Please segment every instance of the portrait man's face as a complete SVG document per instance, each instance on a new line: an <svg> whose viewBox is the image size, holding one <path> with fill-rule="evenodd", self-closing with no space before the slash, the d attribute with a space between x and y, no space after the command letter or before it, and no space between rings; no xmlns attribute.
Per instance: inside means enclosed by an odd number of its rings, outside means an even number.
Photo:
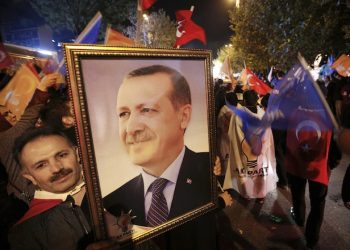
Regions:
<svg viewBox="0 0 350 250"><path fill-rule="evenodd" d="M189 104L174 106L169 97L173 90L170 77L165 73L157 73L150 75L133 77L124 79L118 92L117 103L117 111L119 122L119 136L125 148L133 163L141 166L145 168L158 167L166 167L175 159L182 149L184 144L184 131L189 122L191 114L191 105Z"/></svg>
<svg viewBox="0 0 350 250"><path fill-rule="evenodd" d="M53 193L63 193L69 191L77 185L82 178L81 170L77 160L77 158L75 150L65 138L55 135L40 137L28 143L24 146L20 155L20 159L24 169L23 172L23 176L31 181L35 185L41 189Z"/></svg>

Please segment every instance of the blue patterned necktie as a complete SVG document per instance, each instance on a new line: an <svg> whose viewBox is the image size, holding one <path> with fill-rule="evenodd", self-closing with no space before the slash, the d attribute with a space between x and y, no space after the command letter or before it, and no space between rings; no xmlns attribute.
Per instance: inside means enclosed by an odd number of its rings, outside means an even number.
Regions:
<svg viewBox="0 0 350 250"><path fill-rule="evenodd" d="M151 184L152 196L151 206L150 207L147 216L147 221L148 225L153 227L161 224L167 221L168 213L168 209L166 200L163 191L168 181L168 180L162 178L158 178Z"/></svg>

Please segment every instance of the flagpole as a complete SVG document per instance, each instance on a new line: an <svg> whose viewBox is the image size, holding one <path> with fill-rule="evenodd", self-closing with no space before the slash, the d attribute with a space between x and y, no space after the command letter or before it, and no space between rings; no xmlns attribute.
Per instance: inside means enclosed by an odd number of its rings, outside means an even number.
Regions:
<svg viewBox="0 0 350 250"><path fill-rule="evenodd" d="M323 94L318 85L319 84L316 84L311 74L308 69L308 65L306 61L303 57L299 51L298 56L298 58L301 64L304 68L308 74L311 79L312 79L312 83L318 94L325 108L327 113L331 119L333 125L336 133L337 132L339 131L339 126L328 104Z"/></svg>
<svg viewBox="0 0 350 250"><path fill-rule="evenodd" d="M74 43L79 43L83 40L86 35L87 31L94 25L95 25L102 16L101 12L99 11L98 11L93 18L92 18L84 29L78 36L75 40ZM58 67L56 71L57 72L59 72L63 66L64 64L64 56L59 63Z"/></svg>
<svg viewBox="0 0 350 250"><path fill-rule="evenodd" d="M135 38L136 44L140 44L141 27L141 23L143 19L142 18L142 10L140 0L137 0L137 14L136 31Z"/></svg>
<svg viewBox="0 0 350 250"><path fill-rule="evenodd" d="M107 44L107 42L109 38L110 32L111 24L107 24L105 36L104 44Z"/></svg>
<svg viewBox="0 0 350 250"><path fill-rule="evenodd" d="M89 22L88 24L75 40L74 43L80 43L83 39L87 32L87 30L91 28L91 26L95 25L96 22L100 19L102 15L100 11L98 11L95 15Z"/></svg>

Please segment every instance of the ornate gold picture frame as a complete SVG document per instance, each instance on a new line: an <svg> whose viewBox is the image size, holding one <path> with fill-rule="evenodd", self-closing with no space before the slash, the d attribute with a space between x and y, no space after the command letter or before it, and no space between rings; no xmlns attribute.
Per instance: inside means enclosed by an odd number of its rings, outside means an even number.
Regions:
<svg viewBox="0 0 350 250"><path fill-rule="evenodd" d="M123 244L136 244L161 234L202 215L216 208L216 181L213 173L215 140L213 87L211 69L211 52L203 50L157 49L64 44L70 92L73 103L81 160L85 177L92 223L96 240L106 239L110 234ZM157 178L152 164L165 161L173 149L171 143L163 144L162 140L177 131L177 120L184 131L180 136L172 136L174 141L183 136L184 145L170 166L176 170L168 170L167 176L175 176L173 181L168 180L164 191L168 208L166 221L154 226L150 226L149 215L153 201L152 185L147 178ZM185 79L189 87L191 103L182 106L181 101L167 90L163 96L158 95L153 98L151 94L162 93L163 82L173 81L174 71ZM115 222L105 221L105 209L114 216ZM184 107L180 116L171 115L179 111L175 107ZM140 87L134 83L143 79ZM165 85L172 90L177 87Z"/></svg>

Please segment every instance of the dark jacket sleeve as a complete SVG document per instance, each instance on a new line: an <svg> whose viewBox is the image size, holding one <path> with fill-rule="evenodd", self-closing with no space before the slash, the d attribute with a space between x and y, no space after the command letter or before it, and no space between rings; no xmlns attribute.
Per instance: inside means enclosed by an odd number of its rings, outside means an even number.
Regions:
<svg viewBox="0 0 350 250"><path fill-rule="evenodd" d="M29 196L33 194L34 190L33 186L29 184L20 174L20 167L15 161L12 155L12 150L14 145L15 139L28 129L33 127L38 119L40 110L48 98L48 93L36 90L30 103L25 110L19 121L11 128L5 131L0 133L0 160L2 164L5 168L8 175L8 179L9 183L8 192L11 193L15 193L16 196L22 199L25 198L19 193L23 192L27 192Z"/></svg>

